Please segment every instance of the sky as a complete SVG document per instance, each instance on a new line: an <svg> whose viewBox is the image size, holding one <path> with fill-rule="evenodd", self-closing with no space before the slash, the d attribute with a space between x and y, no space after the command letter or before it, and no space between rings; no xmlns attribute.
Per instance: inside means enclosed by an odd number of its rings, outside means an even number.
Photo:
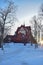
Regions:
<svg viewBox="0 0 43 65"><path fill-rule="evenodd" d="M43 0L15 0L15 2L18 6L18 13L17 14L18 18L20 21L24 20L25 22L25 19L28 19L34 15L36 15L40 6L43 1Z"/></svg>
<svg viewBox="0 0 43 65"><path fill-rule="evenodd" d="M24 24L29 26L30 24L29 20L33 17L33 16L38 14L38 9L39 11L40 6L43 2L43 0L12 0L16 3L14 4L17 5L17 10L16 15L19 22L16 22L15 24L15 28L16 28L22 24L26 23ZM7 4L3 1L5 0L0 0L0 7L5 7L6 5ZM16 29L14 30L13 28L13 32L12 35Z"/></svg>

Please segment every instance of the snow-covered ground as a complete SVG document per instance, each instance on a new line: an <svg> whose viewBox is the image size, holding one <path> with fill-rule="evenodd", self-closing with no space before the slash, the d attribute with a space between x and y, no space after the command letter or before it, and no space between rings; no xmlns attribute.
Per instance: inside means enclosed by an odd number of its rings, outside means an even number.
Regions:
<svg viewBox="0 0 43 65"><path fill-rule="evenodd" d="M10 43L5 45L4 46L4 50L1 50L0 48L0 65L43 65L43 47L39 46L39 47L35 49L35 48L34 44L32 47L30 44L27 44L25 47L23 44L17 43L18 44L14 43L16 44L12 43Z"/></svg>

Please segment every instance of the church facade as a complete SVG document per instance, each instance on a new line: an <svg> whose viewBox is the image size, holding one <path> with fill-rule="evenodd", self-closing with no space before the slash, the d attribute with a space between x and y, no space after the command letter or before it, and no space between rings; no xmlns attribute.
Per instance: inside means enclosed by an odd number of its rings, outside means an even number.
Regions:
<svg viewBox="0 0 43 65"><path fill-rule="evenodd" d="M26 43L30 42L31 43L37 43L33 36L31 31L31 27L30 26L20 25L22 26L18 27L15 33L15 35L16 36L12 37L12 41L18 43L18 42L22 43Z"/></svg>

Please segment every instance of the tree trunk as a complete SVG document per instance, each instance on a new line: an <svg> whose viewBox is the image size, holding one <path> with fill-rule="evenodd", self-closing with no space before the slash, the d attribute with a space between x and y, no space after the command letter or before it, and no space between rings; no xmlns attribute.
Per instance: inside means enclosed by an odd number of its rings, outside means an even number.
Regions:
<svg viewBox="0 0 43 65"><path fill-rule="evenodd" d="M38 44L35 44L35 48L38 48Z"/></svg>
<svg viewBox="0 0 43 65"><path fill-rule="evenodd" d="M0 38L0 49L1 47L1 36Z"/></svg>
<svg viewBox="0 0 43 65"><path fill-rule="evenodd" d="M1 47L3 51L3 39L1 35L0 40L0 49Z"/></svg>

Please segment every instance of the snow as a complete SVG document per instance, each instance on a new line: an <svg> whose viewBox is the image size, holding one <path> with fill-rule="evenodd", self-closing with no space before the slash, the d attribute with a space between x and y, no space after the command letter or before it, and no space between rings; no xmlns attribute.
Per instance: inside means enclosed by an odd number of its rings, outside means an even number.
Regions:
<svg viewBox="0 0 43 65"><path fill-rule="evenodd" d="M34 44L32 47L30 44L27 44L25 47L23 44L19 43L15 44L17 43L8 43L10 44L5 44L4 46L4 50L1 50L0 48L0 65L43 65L43 47L39 46L39 47L35 49L35 48Z"/></svg>

